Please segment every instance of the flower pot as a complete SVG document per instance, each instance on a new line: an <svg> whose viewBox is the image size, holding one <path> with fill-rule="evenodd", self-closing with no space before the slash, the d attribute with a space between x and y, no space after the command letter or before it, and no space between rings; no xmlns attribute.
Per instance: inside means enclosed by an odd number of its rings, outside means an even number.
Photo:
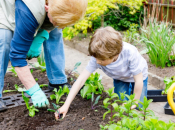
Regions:
<svg viewBox="0 0 175 130"><path fill-rule="evenodd" d="M164 107L164 110L165 114L171 115L175 115L174 114L168 102L167 102ZM175 103L175 99L173 99L174 101Z"/></svg>

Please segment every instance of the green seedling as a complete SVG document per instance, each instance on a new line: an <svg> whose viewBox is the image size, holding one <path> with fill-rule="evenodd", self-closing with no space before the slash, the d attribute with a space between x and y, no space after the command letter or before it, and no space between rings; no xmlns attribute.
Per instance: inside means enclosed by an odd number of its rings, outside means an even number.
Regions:
<svg viewBox="0 0 175 130"><path fill-rule="evenodd" d="M86 80L85 85L83 88L84 89L81 89L80 93L83 98L91 99L90 98L92 97L92 93L97 94L102 94L102 93L104 89L103 85L101 83L100 76L101 75L96 72L95 74L92 73L90 77Z"/></svg>
<svg viewBox="0 0 175 130"><path fill-rule="evenodd" d="M35 81L38 81L38 78L35 78Z"/></svg>
<svg viewBox="0 0 175 130"><path fill-rule="evenodd" d="M105 119L106 115L110 113L111 116L110 119L111 122L110 125L113 121L114 116L113 118L114 112L117 112L119 108L118 104L114 102L113 104L113 99L115 98L119 98L118 94L114 93L113 94L114 87L105 91L108 95L110 98L108 98L104 99L103 104L105 108L108 108L109 107L108 111L103 114L103 121Z"/></svg>
<svg viewBox="0 0 175 130"><path fill-rule="evenodd" d="M55 89L54 87L54 90L52 90L56 93L51 95L50 94L50 98L51 100L56 99L56 104L63 103L65 102L60 102L61 97L66 93L67 94L69 94L69 90L68 86L64 86L63 89L60 85L58 92L56 87Z"/></svg>
<svg viewBox="0 0 175 130"><path fill-rule="evenodd" d="M24 94L22 90L22 96L24 101L25 101L27 109L29 110L29 116L34 117L35 116L35 112L39 112L40 111L33 106L34 105L30 106L29 103L29 98L27 98Z"/></svg>
<svg viewBox="0 0 175 130"><path fill-rule="evenodd" d="M147 109L149 105L153 100L152 99L148 100L147 99L144 95L144 101L142 102L138 102L144 106L141 108L139 108L139 110L144 112L144 114L141 114L144 119L142 120L146 120L147 115L148 116L155 117L154 112L151 110L147 110Z"/></svg>
<svg viewBox="0 0 175 130"><path fill-rule="evenodd" d="M30 70L31 74L33 73L33 69Z"/></svg>
<svg viewBox="0 0 175 130"><path fill-rule="evenodd" d="M167 94L169 89L174 82L175 84L175 76L170 77L172 78L165 77L164 80L165 86L166 84L165 90L162 91L162 94Z"/></svg>
<svg viewBox="0 0 175 130"><path fill-rule="evenodd" d="M13 73L16 78L17 76L17 72L16 72L14 67L12 65L10 69L9 67L7 70L12 72Z"/></svg>
<svg viewBox="0 0 175 130"><path fill-rule="evenodd" d="M19 92L26 91L26 89L24 88L19 87L22 85L22 84L18 86L16 83L15 85L14 85L16 90L4 90L3 93L11 92L15 92L18 91Z"/></svg>
<svg viewBox="0 0 175 130"><path fill-rule="evenodd" d="M73 72L77 72L78 73L77 69L81 64L81 62L77 62L74 67L72 71L68 74L68 78L71 74L72 75Z"/></svg>
<svg viewBox="0 0 175 130"><path fill-rule="evenodd" d="M100 94L95 100L94 102L94 93L92 93L91 104L91 109L95 109L99 106L95 106L97 105L99 100L101 96ZM96 109L95 111L97 111Z"/></svg>
<svg viewBox="0 0 175 130"><path fill-rule="evenodd" d="M41 87L39 88L48 87L48 84L43 84L39 85Z"/></svg>
<svg viewBox="0 0 175 130"><path fill-rule="evenodd" d="M57 111L59 116L59 120L62 119L62 114L59 114L58 110L60 107L60 106L53 103L52 104L54 108L55 109L47 109L47 111L52 112L56 112Z"/></svg>

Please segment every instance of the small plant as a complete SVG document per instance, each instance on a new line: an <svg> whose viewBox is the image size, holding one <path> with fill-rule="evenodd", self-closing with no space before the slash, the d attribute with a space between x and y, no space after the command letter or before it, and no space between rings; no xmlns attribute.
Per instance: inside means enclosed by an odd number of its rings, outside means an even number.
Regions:
<svg viewBox="0 0 175 130"><path fill-rule="evenodd" d="M16 92L14 91L22 92L27 90L24 88L19 87L24 84L19 85L19 86L16 84L14 85L16 90L4 90L3 93L12 92Z"/></svg>
<svg viewBox="0 0 175 130"><path fill-rule="evenodd" d="M95 100L94 102L94 93L92 93L91 104L91 109L94 109L98 107L99 106L95 106L97 105L99 100L101 96L100 94Z"/></svg>
<svg viewBox="0 0 175 130"><path fill-rule="evenodd" d="M84 89L81 89L80 93L83 98L91 99L90 98L92 97L92 93L97 94L102 94L102 93L104 89L103 85L101 83L100 76L101 75L96 72L95 74L92 73L90 77L86 80L85 85L83 88Z"/></svg>
<svg viewBox="0 0 175 130"><path fill-rule="evenodd" d="M62 114L59 114L58 110L60 107L60 106L53 103L52 104L54 108L55 109L47 109L47 111L52 112L56 112L57 111L59 118L60 121L62 118Z"/></svg>
<svg viewBox="0 0 175 130"><path fill-rule="evenodd" d="M150 22L149 26L145 29L142 28L140 39L141 39L140 41L145 44L148 50L148 54L150 62L158 67L160 66L160 67L164 68L166 65L168 60L170 60L169 58L171 53L173 52L173 46L175 42L175 37L174 33L172 29L172 26L170 25L167 26L166 23L161 22L160 24L155 21L153 22L154 23Z"/></svg>
<svg viewBox="0 0 175 130"><path fill-rule="evenodd" d="M56 104L63 103L65 102L60 102L61 97L66 93L67 94L69 94L69 90L68 86L64 86L63 89L60 85L58 92L56 87L55 89L54 87L54 90L52 90L56 93L51 95L50 94L50 98L51 100L56 99Z"/></svg>
<svg viewBox="0 0 175 130"><path fill-rule="evenodd" d="M73 72L77 72L78 73L77 69L81 64L81 62L77 62L74 67L72 71L68 74L68 78L71 74L72 75Z"/></svg>
<svg viewBox="0 0 175 130"><path fill-rule="evenodd" d="M17 77L17 72L16 72L14 67L12 65L11 68L8 69L8 71L10 71L15 75L13 76Z"/></svg>
<svg viewBox="0 0 175 130"><path fill-rule="evenodd" d="M22 90L22 96L24 101L25 101L27 109L29 110L29 116L34 117L35 116L35 112L39 112L40 111L33 106L34 105L30 106L29 103L29 98L27 98L24 94Z"/></svg>
<svg viewBox="0 0 175 130"><path fill-rule="evenodd" d="M162 94L167 94L169 89L174 82L175 84L175 76L170 77L172 78L165 77L164 80L164 82L166 86L165 85L165 90L162 91Z"/></svg>
<svg viewBox="0 0 175 130"><path fill-rule="evenodd" d="M41 87L39 88L48 87L48 84L43 84L39 85Z"/></svg>
<svg viewBox="0 0 175 130"><path fill-rule="evenodd" d="M171 67L171 66L175 66L175 55L170 55L168 60L166 62L166 66Z"/></svg>

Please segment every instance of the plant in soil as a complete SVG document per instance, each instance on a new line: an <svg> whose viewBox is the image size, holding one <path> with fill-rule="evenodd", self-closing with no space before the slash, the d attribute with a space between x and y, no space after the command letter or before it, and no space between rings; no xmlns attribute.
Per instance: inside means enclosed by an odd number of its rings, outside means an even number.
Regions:
<svg viewBox="0 0 175 130"><path fill-rule="evenodd" d="M14 85L16 90L4 90L3 93L11 92L15 92L16 91L21 92L26 91L26 89L19 86L22 86L24 84L18 85L16 84Z"/></svg>
<svg viewBox="0 0 175 130"><path fill-rule="evenodd" d="M98 95L96 99L94 99L94 93L92 93L92 97L91 97L91 108L92 110L96 109L98 106L96 106L98 104L98 102L101 96L101 95L98 96ZM95 100L95 101L94 101Z"/></svg>
<svg viewBox="0 0 175 130"><path fill-rule="evenodd" d="M169 89L174 82L175 84L175 76L170 77L172 78L166 77L164 78L164 82L166 86L165 85L165 90L162 91L162 94L167 94Z"/></svg>
<svg viewBox="0 0 175 130"><path fill-rule="evenodd" d="M168 61L170 56L173 51L173 46L175 42L175 36L171 25L167 25L166 23L162 22L160 24L155 21L154 22L150 22L149 26L145 29L142 28L141 35L140 40L141 38L141 42L143 42L146 46L148 50L148 54L150 62L158 67L160 67L159 66L163 68L166 67L167 61Z"/></svg>
<svg viewBox="0 0 175 130"><path fill-rule="evenodd" d="M7 70L12 72L15 77L17 77L17 72L16 72L14 67L12 65L10 69L9 67Z"/></svg>
<svg viewBox="0 0 175 130"><path fill-rule="evenodd" d="M59 113L58 110L60 107L60 106L53 103L52 104L54 108L55 109L47 109L47 111L52 112L56 112L57 111ZM62 119L62 114L59 114L58 113L59 119L59 120Z"/></svg>
<svg viewBox="0 0 175 130"><path fill-rule="evenodd" d="M147 100L147 98L145 96L143 102L138 101L143 105L143 107L138 109L141 111L139 111L132 109L131 108L132 104L133 106L137 100L134 99L135 95L135 94L129 96L124 93L120 93L120 97L122 101L118 100L120 99L115 100L115 98L118 98L118 95L113 93L113 88L110 89L105 92L108 94L110 98L106 98L103 102L104 106L108 108L108 111L104 113L103 118L104 120L108 113L110 113L110 121L105 126L101 125L100 126L101 130L107 130L105 129L112 130L119 130L117 129L126 130L153 130L158 129L163 130L168 129L172 130L175 128L175 124L171 122L167 123L158 120L155 116L153 111L147 109L152 100ZM128 101L123 101L126 95L127 99L128 97ZM125 103L121 105L120 105L115 102Z"/></svg>
<svg viewBox="0 0 175 130"><path fill-rule="evenodd" d="M27 98L24 94L22 90L22 96L24 101L25 101L27 109L29 110L29 116L34 117L35 116L35 112L39 112L40 111L33 106L34 105L30 106L29 103L29 98Z"/></svg>
<svg viewBox="0 0 175 130"><path fill-rule="evenodd" d="M56 89L58 88L54 88L54 90L52 90L56 93L51 95L50 94L50 98L51 100L56 99L56 104L63 103L65 102L60 102L61 97L66 93L67 94L69 94L69 90L68 86L64 86L63 89L60 85L59 90Z"/></svg>
<svg viewBox="0 0 175 130"><path fill-rule="evenodd" d="M102 93L104 89L104 88L101 82L100 76L101 75L96 72L94 75L92 72L91 76L87 79L83 88L84 89L81 89L80 93L83 98L91 99L90 98L92 97L92 93L97 94L102 94Z"/></svg>
<svg viewBox="0 0 175 130"><path fill-rule="evenodd" d="M79 74L77 70L77 69L81 64L81 62L77 62L74 66L73 70L72 70L69 72L67 77L70 78L70 82L72 82L74 79L70 76L72 76L74 72L75 73Z"/></svg>

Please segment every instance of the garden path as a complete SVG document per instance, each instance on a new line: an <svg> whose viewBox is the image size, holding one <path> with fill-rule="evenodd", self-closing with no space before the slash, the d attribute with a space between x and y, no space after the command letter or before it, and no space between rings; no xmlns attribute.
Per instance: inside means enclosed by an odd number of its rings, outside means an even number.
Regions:
<svg viewBox="0 0 175 130"><path fill-rule="evenodd" d="M65 63L66 69L73 69L73 68L75 64L75 63L80 61L82 64L79 66L78 71L80 73L84 70L90 59L90 56L87 56L87 55L72 48L66 45L65 46L65 53L66 61ZM158 119L166 122L168 122L170 120L174 122L175 122L175 116L169 115L164 114L164 108L163 108L166 103L167 102L152 102L149 107L149 109L153 110L156 116L160 118ZM103 76L102 81L102 82L105 87L105 89L107 89L111 87L113 87L113 82L111 78L110 78L106 75L100 70L97 70L97 72L101 74ZM148 89L156 89L156 88L148 84Z"/></svg>

